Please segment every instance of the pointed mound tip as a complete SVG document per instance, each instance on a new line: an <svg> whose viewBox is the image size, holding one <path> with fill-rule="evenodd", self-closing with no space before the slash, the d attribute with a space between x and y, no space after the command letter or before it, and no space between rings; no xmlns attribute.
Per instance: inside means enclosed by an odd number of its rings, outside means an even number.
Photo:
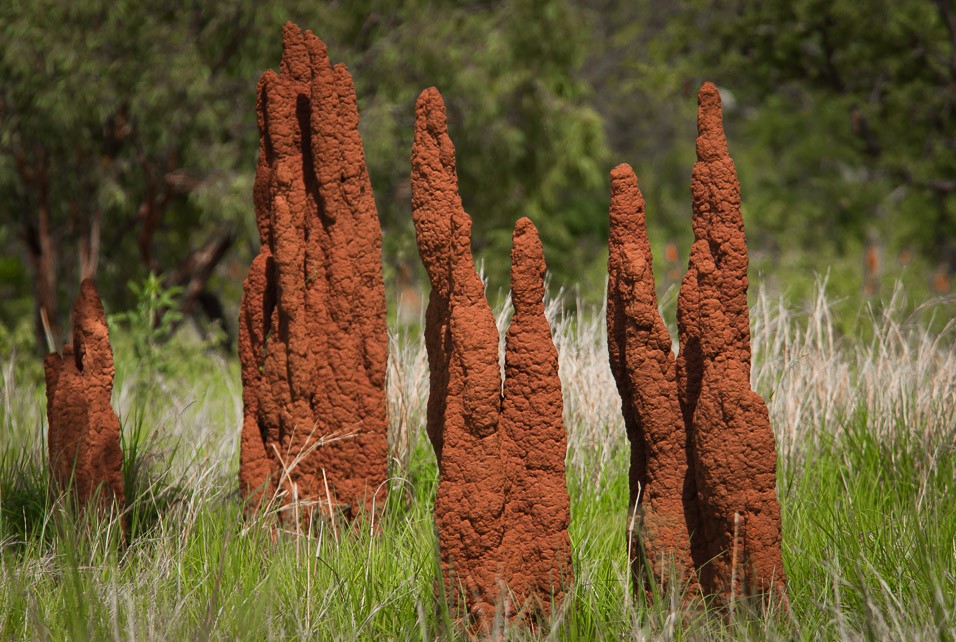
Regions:
<svg viewBox="0 0 956 642"><path fill-rule="evenodd" d="M710 161L728 155L727 145L722 122L722 110L720 94L718 89L712 82L705 82L700 89L698 96L698 127L697 150L698 161Z"/></svg>
<svg viewBox="0 0 956 642"><path fill-rule="evenodd" d="M638 181L636 175L631 166L627 163L621 163L611 170L611 180L612 190L633 189L638 188Z"/></svg>
<svg viewBox="0 0 956 642"><path fill-rule="evenodd" d="M516 310L528 309L532 306L541 305L544 295L544 276L546 269L542 245L539 238L537 228L529 218L523 217L516 222L513 236L511 281L512 299Z"/></svg>
<svg viewBox="0 0 956 642"><path fill-rule="evenodd" d="M539 278L543 276L546 269L542 244L536 227L529 218L523 217L516 222L513 234L512 257L512 269L513 281L516 274L523 273L538 274Z"/></svg>
<svg viewBox="0 0 956 642"><path fill-rule="evenodd" d="M645 202L639 186L637 177L630 165L626 163L622 163L613 169L611 173L610 229L609 242L612 248L626 242L631 242L638 238L644 238L646 242L645 220L644 216Z"/></svg>
<svg viewBox="0 0 956 642"><path fill-rule="evenodd" d="M447 131L447 121L445 105L442 97L439 91L434 87L429 87L421 92L416 102L416 120L421 121L425 123L429 132L433 135L440 135Z"/></svg>
<svg viewBox="0 0 956 642"><path fill-rule="evenodd" d="M530 234L537 239L538 234L537 229L533 222L527 217L522 217L516 222L514 232L514 237L517 238L526 234Z"/></svg>
<svg viewBox="0 0 956 642"><path fill-rule="evenodd" d="M445 105L442 97L439 91L434 87L428 87L420 93L416 103L416 111L424 114L428 116L438 113L445 114Z"/></svg>
<svg viewBox="0 0 956 642"><path fill-rule="evenodd" d="M283 33L283 45L284 45L291 41L298 40L301 35L301 28L292 21L286 21L284 24L282 29Z"/></svg>
<svg viewBox="0 0 956 642"><path fill-rule="evenodd" d="M74 324L78 326L84 326L92 321L98 322L99 321L105 322L105 314L100 296L92 278L86 278L82 280L79 294L76 299L74 305Z"/></svg>
<svg viewBox="0 0 956 642"><path fill-rule="evenodd" d="M283 52L280 67L280 73L291 76L295 81L304 82L310 79L311 71L308 48L306 44L306 37L297 25L290 21L283 25Z"/></svg>
<svg viewBox="0 0 956 642"><path fill-rule="evenodd" d="M83 279L81 283L81 291L83 294L87 294L91 293L99 299L98 291L96 287L93 279L88 277Z"/></svg>
<svg viewBox="0 0 956 642"><path fill-rule="evenodd" d="M311 64L315 67L320 68L330 66L330 63L327 46L319 37L310 30L305 30L302 38L311 58Z"/></svg>
<svg viewBox="0 0 956 642"><path fill-rule="evenodd" d="M709 108L721 109L721 100L719 90L714 83L708 81L703 83L698 94L698 102L701 107L706 106Z"/></svg>

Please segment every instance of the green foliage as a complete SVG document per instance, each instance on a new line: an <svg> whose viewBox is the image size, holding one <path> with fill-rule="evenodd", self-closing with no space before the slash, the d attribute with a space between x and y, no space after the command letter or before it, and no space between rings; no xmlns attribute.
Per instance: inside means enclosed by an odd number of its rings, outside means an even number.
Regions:
<svg viewBox="0 0 956 642"><path fill-rule="evenodd" d="M956 77L956 23L950 3L925 0L868 3L799 1L795 2L684 2L584 0L577 3L591 14L595 37L582 75L594 89L592 103L600 112L616 161L629 161L637 172L647 200L648 222L655 258L662 256L665 241L676 241L684 258L690 243L690 170L694 161L695 90L707 79L721 87L729 146L739 172L754 278L770 281L778 290L793 292L796 302L813 286L814 274L830 273L830 283L855 299L861 299L866 245L878 247L884 284L902 277L922 295L929 291L930 273L956 273L956 138L956 112L952 84ZM885 287L874 298L891 294Z"/></svg>
<svg viewBox="0 0 956 642"><path fill-rule="evenodd" d="M0 321L10 327L30 314L33 282L26 251L35 238L41 190L23 174L44 165L64 325L80 252L76 243L96 225L102 230L98 283L115 311L137 305L125 283L172 272L199 243L224 226L236 231L235 249L214 274L209 288L224 300L229 317L239 301L242 275L259 244L250 200L257 145L253 87L262 71L279 65L281 24L291 19L326 40L333 61L347 64L355 79L367 159L383 228L387 280L395 280L399 266L418 265L410 217L409 162L416 96L427 86L436 85L446 99L465 209L475 218L474 246L495 291L506 285L511 231L516 218L528 214L540 228L555 287L578 292L590 302L600 299L604 274L609 169L619 161L632 163L644 189L655 258L672 242L682 250L677 262L656 268L662 289L680 278L691 236L689 177L694 158L695 91L704 79L721 86L730 148L740 176L754 271L799 294L831 265L831 284L859 297L866 244L880 247L885 282L903 275L924 292L934 269L951 276L956 269L956 125L953 9L939 0L752 2L573 0L440 1L319 3L289 0L271 3L90 1L70 2L6 2L0 11ZM148 246L154 266L148 266L141 244L150 203L162 210Z"/></svg>
<svg viewBox="0 0 956 642"><path fill-rule="evenodd" d="M0 354L5 355L30 354L35 350L35 338L28 318L24 318L11 327L0 323Z"/></svg>
<svg viewBox="0 0 956 642"><path fill-rule="evenodd" d="M549 266L566 277L577 271L581 257L592 257L604 223L593 207L605 198L606 148L600 116L588 103L590 89L580 76L588 46L587 15L565 1L512 0L502 3L407 3L400 8L386 9L373 2L349 4L357 16L368 16L358 33L319 30L336 59L347 62L356 80L367 157L385 234L387 255L391 261L417 263L410 220L409 174L415 100L420 90L435 85L442 93L448 109L450 134L456 146L462 200L475 222L473 242L495 288L505 284L513 223L524 214L535 220L549 249Z"/></svg>
<svg viewBox="0 0 956 642"><path fill-rule="evenodd" d="M48 537L46 523L51 509L48 490L48 474L45 468L45 459L36 449L32 450L22 449L18 451L5 444L6 448L0 456L0 468L4 471L0 479L0 536L3 540L4 554L9 550L21 550L31 544L44 540Z"/></svg>
<svg viewBox="0 0 956 642"><path fill-rule="evenodd" d="M830 624L843 638L846 629L865 631L869 637L879 637L869 615L880 610L900 618L911 609L919 609L931 638L945 639L954 633L952 579L956 574L956 560L951 551L956 538L956 520L950 508L956 501L956 485L952 474L956 460L955 451L942 445L929 451L918 440L882 441L865 428L867 408L861 404L857 414L847 422L847 433L842 439L825 439L800 467L790 467L783 482L792 500L785 505L786 538L790 543L787 565L792 577L801 578L791 595L795 603L831 598L840 602L840 620Z"/></svg>
<svg viewBox="0 0 956 642"><path fill-rule="evenodd" d="M21 325L25 322L27 330L32 332L30 321L34 312L31 301L22 297L22 288L30 279L29 269L19 251L14 251L16 240L13 228L4 224L0 224L0 248L10 249L0 256L0 302L0 325L4 328L1 332L18 332ZM11 159L7 158L0 154L0 176L4 176L8 171L5 167ZM0 129L2 129L2 109L0 109ZM0 345L0 353L4 352L5 345Z"/></svg>
<svg viewBox="0 0 956 642"><path fill-rule="evenodd" d="M681 60L693 67L691 77L716 81L724 90L731 149L740 172L743 192L760 244L775 252L802 251L805 265L813 267L820 249L857 257L865 239L886 248L888 269L892 271L896 254L907 248L930 264L943 260L951 271L956 270L956 138L956 112L952 87L956 77L956 18L951 4L929 0L860 3L849 0L780 2L736 1L723 3L691 2L678 11L661 35L666 60Z"/></svg>
<svg viewBox="0 0 956 642"><path fill-rule="evenodd" d="M566 1L514 0L501 4L416 2L396 5L368 1L327 5L290 0L266 5L235 3L86 2L66 4L49 1L7 4L0 12L0 210L4 227L26 237L35 232L41 191L18 170L43 165L49 177L48 200L65 310L78 253L70 239L88 233L97 219L102 230L99 282L102 295L120 310L136 304L124 284L151 271L141 243L151 205L162 211L148 248L161 273L173 269L200 240L224 224L242 232L229 279L215 278L215 286L234 304L239 298L238 278L258 246L250 196L257 146L254 87L260 73L280 63L282 22L292 19L328 41L333 62L346 62L355 76L368 158L391 263L417 263L410 218L409 163L415 97L425 87L436 84L448 98L454 137L459 147L463 197L476 220L476 246L491 246L489 269L498 279L506 273L511 226L519 216L529 214L541 224L558 271L570 271L594 237L593 199L602 198L604 141L600 117L587 103L588 86L576 77L589 44L581 13ZM18 297L29 294L30 276L21 270L14 281ZM17 242L13 235L0 235L0 243L11 250Z"/></svg>
<svg viewBox="0 0 956 642"><path fill-rule="evenodd" d="M65 3L45 1L5 3L0 11L0 217L5 254L26 254L26 249L37 242L40 209L48 208L63 322L78 274L74 267L81 256L76 242L100 232L98 285L103 297L121 310L136 302L125 287L126 281L143 279L149 271L165 272L176 268L203 239L224 226L242 230L254 239L250 192L257 140L254 107L256 79L270 60L279 60L282 15L254 4L223 2L103 2ZM29 294L32 283L25 270L14 275L11 303ZM238 299L238 286L222 285L228 295ZM149 217L155 217L155 231L146 231Z"/></svg>
<svg viewBox="0 0 956 642"><path fill-rule="evenodd" d="M184 316L174 308L183 290L179 287L165 288L159 278L151 272L141 284L130 280L128 287L135 299L137 306L128 311L116 313L109 317L111 330L115 330L117 324L124 324L125 330L124 335L130 339L133 356L148 373L167 377L173 372L178 356L164 344L174 329Z"/></svg>

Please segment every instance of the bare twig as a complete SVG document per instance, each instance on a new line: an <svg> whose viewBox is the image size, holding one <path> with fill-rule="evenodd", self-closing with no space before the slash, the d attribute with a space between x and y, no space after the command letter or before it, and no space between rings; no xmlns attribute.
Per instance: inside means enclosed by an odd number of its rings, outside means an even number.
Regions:
<svg viewBox="0 0 956 642"><path fill-rule="evenodd" d="M731 575L730 595L729 604L729 617L733 618L736 595L736 586L737 580L739 531L740 519L740 513L735 510L734 519L734 525L733 544L731 566L732 564Z"/></svg>
<svg viewBox="0 0 956 642"><path fill-rule="evenodd" d="M56 352L59 353L45 308L41 304L40 313L41 321L46 339L48 351L48 353L52 353Z"/></svg>

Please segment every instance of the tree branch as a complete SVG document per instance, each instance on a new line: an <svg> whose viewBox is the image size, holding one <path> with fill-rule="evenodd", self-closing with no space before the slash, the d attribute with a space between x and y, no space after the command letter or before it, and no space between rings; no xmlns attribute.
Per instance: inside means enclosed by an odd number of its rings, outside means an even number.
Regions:
<svg viewBox="0 0 956 642"><path fill-rule="evenodd" d="M221 312L222 305L218 304L219 314L215 314L217 298L206 290L206 286L215 268L231 247L235 239L234 233L229 229L216 232L199 248L190 252L176 271L168 274L164 281L166 287L183 287L183 293L179 307L180 312L195 318L198 312L205 312L211 319L220 321L223 331L227 331L227 345L232 341ZM196 308L198 302L200 309Z"/></svg>

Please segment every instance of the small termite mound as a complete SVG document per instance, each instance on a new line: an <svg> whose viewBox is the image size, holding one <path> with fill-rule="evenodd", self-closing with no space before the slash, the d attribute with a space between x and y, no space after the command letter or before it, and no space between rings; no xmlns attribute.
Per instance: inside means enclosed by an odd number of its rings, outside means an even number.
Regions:
<svg viewBox="0 0 956 642"><path fill-rule="evenodd" d="M653 262L646 229L645 202L630 165L623 164L612 170L609 244L607 318L610 363L622 401L622 411L631 451L629 482L628 546L634 577L647 590L657 581L664 590L674 571L682 589L695 589L695 569L691 554L691 535L697 528L696 489L692 459L678 397L677 371L671 338L659 312L653 272Z"/></svg>
<svg viewBox="0 0 956 642"><path fill-rule="evenodd" d="M114 373L113 355L104 310L94 282L85 278L72 308L72 343L64 346L62 356L52 352L44 361L47 404L49 462L53 484L60 491L71 490L81 506L86 506L96 497L104 507L123 509L125 502L122 470L123 454L120 443L120 423L111 403Z"/></svg>
<svg viewBox="0 0 956 642"><path fill-rule="evenodd" d="M622 409L631 446L631 516L628 543L635 582L647 590L676 574L682 591L701 591L726 605L738 597L755 596L786 603L785 577L782 563L780 508L776 493L776 451L767 408L750 383L751 355L747 285L748 256L740 205L740 187L723 130L718 88L707 82L699 92L697 159L692 176L694 244L678 296L677 319L680 350L676 358L671 354L670 337L658 311L642 194L630 166L621 165L612 172L607 320L610 363L622 400Z"/></svg>
<svg viewBox="0 0 956 642"><path fill-rule="evenodd" d="M714 84L706 83L699 92L697 159L692 176L694 245L679 297L681 340L695 346L684 363L685 391L684 409L693 438L697 492L700 515L700 536L696 542L695 558L700 560L701 585L706 593L721 596L768 595L774 598L784 596L785 579L781 553L781 520L776 488L776 449L766 404L751 387L750 313L747 303L748 257L737 176L723 130L720 95Z"/></svg>

